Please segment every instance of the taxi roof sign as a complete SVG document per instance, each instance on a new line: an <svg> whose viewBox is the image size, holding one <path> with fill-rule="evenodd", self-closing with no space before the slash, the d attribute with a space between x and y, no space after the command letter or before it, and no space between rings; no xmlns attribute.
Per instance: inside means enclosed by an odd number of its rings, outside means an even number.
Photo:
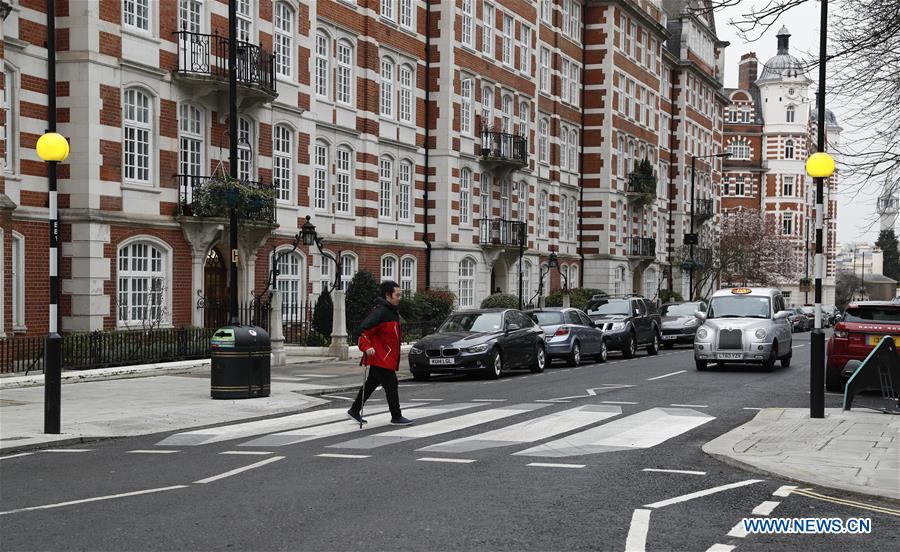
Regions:
<svg viewBox="0 0 900 552"><path fill-rule="evenodd" d="M749 294L753 291L749 288L732 288L731 293L734 294Z"/></svg>

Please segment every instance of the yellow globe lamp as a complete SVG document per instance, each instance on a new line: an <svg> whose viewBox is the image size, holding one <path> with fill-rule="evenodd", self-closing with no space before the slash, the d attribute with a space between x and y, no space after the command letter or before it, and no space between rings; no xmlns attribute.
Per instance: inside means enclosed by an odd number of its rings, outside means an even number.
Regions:
<svg viewBox="0 0 900 552"><path fill-rule="evenodd" d="M53 132L49 132L42 135L37 141L36 148L38 156L45 162L60 162L65 161L69 153L69 144L65 137L58 133Z"/></svg>
<svg viewBox="0 0 900 552"><path fill-rule="evenodd" d="M827 178L833 175L835 168L835 161L830 155L824 152L819 152L810 156L806 162L806 170L809 176L816 178Z"/></svg>

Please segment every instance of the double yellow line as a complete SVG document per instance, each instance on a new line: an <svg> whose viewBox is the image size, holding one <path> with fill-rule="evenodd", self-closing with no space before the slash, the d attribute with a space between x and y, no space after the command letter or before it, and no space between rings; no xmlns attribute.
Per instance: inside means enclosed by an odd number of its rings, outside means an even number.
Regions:
<svg viewBox="0 0 900 552"><path fill-rule="evenodd" d="M827 496L816 492L810 488L793 490L791 494L797 494L811 498L841 505L859 508L896 517L900 517L900 510L892 509L860 502Z"/></svg>

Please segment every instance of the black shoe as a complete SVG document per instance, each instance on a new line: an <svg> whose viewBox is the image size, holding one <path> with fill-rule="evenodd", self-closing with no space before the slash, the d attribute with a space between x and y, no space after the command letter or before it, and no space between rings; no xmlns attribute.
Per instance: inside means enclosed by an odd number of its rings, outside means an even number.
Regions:
<svg viewBox="0 0 900 552"><path fill-rule="evenodd" d="M355 412L351 409L347 411L347 416L354 420L356 422L360 424L366 424L367 420L363 419L359 413Z"/></svg>
<svg viewBox="0 0 900 552"><path fill-rule="evenodd" d="M403 425L403 426L415 424L414 423L413 421L401 416L401 417L397 418L393 418L390 423L393 425Z"/></svg>

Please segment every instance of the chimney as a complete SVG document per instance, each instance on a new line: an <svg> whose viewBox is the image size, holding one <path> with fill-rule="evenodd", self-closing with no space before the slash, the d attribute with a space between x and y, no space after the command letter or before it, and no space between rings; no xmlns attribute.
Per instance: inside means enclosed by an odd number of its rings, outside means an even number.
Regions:
<svg viewBox="0 0 900 552"><path fill-rule="evenodd" d="M739 89L750 90L750 85L756 81L758 76L758 61L754 52L750 52L750 53L743 55L739 63Z"/></svg>

